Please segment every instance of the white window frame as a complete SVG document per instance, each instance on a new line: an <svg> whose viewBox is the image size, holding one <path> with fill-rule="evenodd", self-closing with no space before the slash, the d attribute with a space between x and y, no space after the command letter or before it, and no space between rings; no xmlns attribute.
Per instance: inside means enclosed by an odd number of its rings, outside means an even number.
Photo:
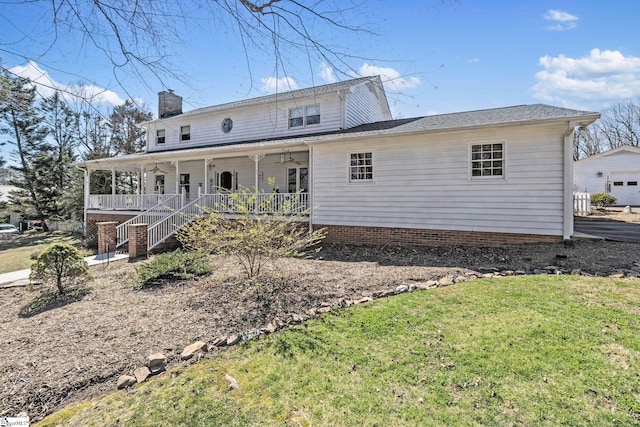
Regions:
<svg viewBox="0 0 640 427"><path fill-rule="evenodd" d="M190 125L185 125L180 127L180 141L190 141L191 137L191 132Z"/></svg>
<svg viewBox="0 0 640 427"><path fill-rule="evenodd" d="M166 133L165 129L157 129L156 132L156 145L158 145L165 144L166 138Z"/></svg>
<svg viewBox="0 0 640 427"><path fill-rule="evenodd" d="M320 104L311 104L313 105L308 105L290 108L288 112L288 127L291 129L298 128L302 128L310 126L315 126L321 124L321 113ZM294 119L301 119L301 124L293 126L291 121ZM314 108L317 110L317 114L308 114L310 108ZM312 123L308 123L309 117L317 117L317 120ZM301 115L292 116L292 112L301 110Z"/></svg>
<svg viewBox="0 0 640 427"><path fill-rule="evenodd" d="M375 156L373 150L364 150L362 151L353 151L348 153L347 160L348 182L353 184L370 183L374 182L375 176ZM352 165L352 155L365 155L370 154L371 160L370 166L365 165ZM352 178L352 168L359 168L362 167L366 168L370 167L371 178ZM366 170L364 173L366 174Z"/></svg>
<svg viewBox="0 0 640 427"><path fill-rule="evenodd" d="M473 181L492 180L506 180L507 176L507 144L506 140L490 140L486 141L473 141L468 144L468 179ZM502 159L474 159L473 156L474 155L473 148L475 146L493 145L497 144L502 144ZM487 161L493 164L487 168L492 170L494 169L493 162L500 161L502 162L502 175L485 175L475 176L473 175L474 167L474 162L478 162ZM494 152L492 147L491 153Z"/></svg>

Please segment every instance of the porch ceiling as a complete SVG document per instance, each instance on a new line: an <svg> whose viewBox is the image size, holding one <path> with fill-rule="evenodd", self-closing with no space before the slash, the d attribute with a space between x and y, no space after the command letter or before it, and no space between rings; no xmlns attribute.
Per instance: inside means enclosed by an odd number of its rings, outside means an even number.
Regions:
<svg viewBox="0 0 640 427"><path fill-rule="evenodd" d="M308 151L308 146L303 143L298 143L294 144L268 144L262 145L252 144L245 147L240 146L224 147L188 148L183 150L175 151L143 153L127 155L118 157L98 159L75 163L77 165L92 170L107 170L116 169L120 171L140 172L142 165L146 165L158 163L169 163L177 161L181 161L243 157L256 154L279 154L285 152Z"/></svg>

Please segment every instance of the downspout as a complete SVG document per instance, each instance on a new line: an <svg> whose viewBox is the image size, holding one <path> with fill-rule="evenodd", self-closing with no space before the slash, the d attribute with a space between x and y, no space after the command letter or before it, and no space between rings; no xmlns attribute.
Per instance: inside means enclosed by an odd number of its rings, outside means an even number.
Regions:
<svg viewBox="0 0 640 427"><path fill-rule="evenodd" d="M575 121L570 121L567 129L564 135L563 146L564 163L563 202L563 238L565 245L569 245L574 232L573 194L573 151L574 129L579 124Z"/></svg>
<svg viewBox="0 0 640 427"><path fill-rule="evenodd" d="M309 178L308 189L308 199L309 207L308 205L309 217L309 232L313 232L313 226L314 204L314 195L315 191L314 186L314 178L313 149L313 145L308 145L309 151L309 169L308 174Z"/></svg>

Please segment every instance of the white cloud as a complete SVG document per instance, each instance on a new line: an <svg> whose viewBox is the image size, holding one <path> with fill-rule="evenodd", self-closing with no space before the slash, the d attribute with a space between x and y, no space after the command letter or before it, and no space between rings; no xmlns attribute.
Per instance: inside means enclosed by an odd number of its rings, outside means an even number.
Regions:
<svg viewBox="0 0 640 427"><path fill-rule="evenodd" d="M404 90L414 88L420 85L423 81L418 77L402 77L399 72L392 68L375 66L367 63L364 63L360 68L354 77L380 75L383 83L386 89L395 92L400 92Z"/></svg>
<svg viewBox="0 0 640 427"><path fill-rule="evenodd" d="M324 82L328 84L337 82L338 80L336 76L333 68L324 62L323 61L320 65L320 76L324 81Z"/></svg>
<svg viewBox="0 0 640 427"><path fill-rule="evenodd" d="M572 29L577 27L577 22L579 19L578 17L569 13L557 10L551 9L546 12L543 16L545 20L553 22L553 24L546 27L548 30L555 31L562 31Z"/></svg>
<svg viewBox="0 0 640 427"><path fill-rule="evenodd" d="M539 63L544 69L536 74L537 83L531 89L532 94L535 98L548 102L558 102L564 105L587 102L593 105L601 105L640 96L640 57L625 56L619 51L592 49L588 56L580 58L572 58L561 55L553 57L547 55L540 58Z"/></svg>
<svg viewBox="0 0 640 427"><path fill-rule="evenodd" d="M278 79L274 77L261 78L263 85L261 89L263 93L271 94L279 92L284 92L298 89L298 85L293 78L289 77L285 77Z"/></svg>
<svg viewBox="0 0 640 427"><path fill-rule="evenodd" d="M59 91L65 100L70 101L79 96L88 100L94 104L111 105L119 105L125 102L118 94L113 91L93 85L67 85L57 82L51 78L47 72L41 68L34 61L30 61L26 64L13 67L8 70L13 74L29 79L36 85L38 94L44 97L48 97L54 94L55 90Z"/></svg>
<svg viewBox="0 0 640 427"><path fill-rule="evenodd" d="M468 63L479 63L480 61L480 59L476 57L477 58L472 58L467 60Z"/></svg>

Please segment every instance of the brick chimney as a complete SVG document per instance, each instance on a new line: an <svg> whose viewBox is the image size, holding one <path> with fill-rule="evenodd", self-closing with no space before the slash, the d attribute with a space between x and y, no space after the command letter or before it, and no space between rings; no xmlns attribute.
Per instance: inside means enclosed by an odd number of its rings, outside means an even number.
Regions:
<svg viewBox="0 0 640 427"><path fill-rule="evenodd" d="M182 97L179 96L173 93L173 90L169 89L166 91L162 91L158 93L159 98L158 107L158 118L165 118L174 116L182 114Z"/></svg>

